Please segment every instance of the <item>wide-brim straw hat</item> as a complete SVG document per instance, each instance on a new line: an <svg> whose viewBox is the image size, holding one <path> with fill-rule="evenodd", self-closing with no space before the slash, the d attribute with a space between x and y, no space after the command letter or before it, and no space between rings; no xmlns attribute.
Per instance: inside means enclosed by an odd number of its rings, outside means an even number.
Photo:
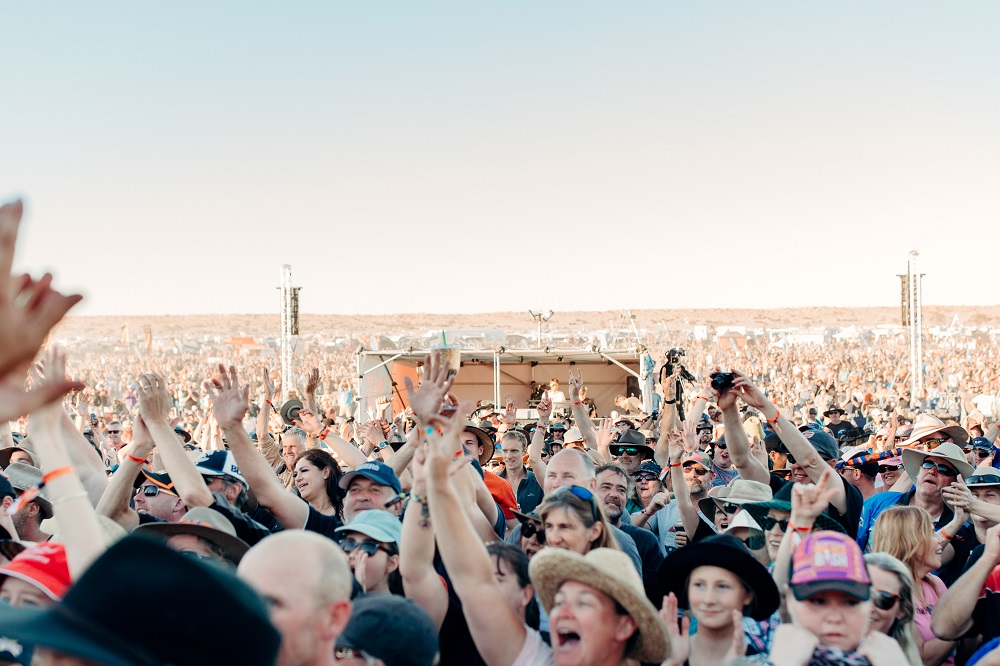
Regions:
<svg viewBox="0 0 1000 666"><path fill-rule="evenodd" d="M931 451L923 451L915 449L904 449L901 456L903 466L911 481L915 484L922 465L925 459L929 457L939 458L948 462L966 479L974 472L973 466L969 464L965 455L961 448L952 443L944 443Z"/></svg>
<svg viewBox="0 0 1000 666"><path fill-rule="evenodd" d="M949 436L956 445L963 446L968 442L969 438L968 432L959 425L947 425L939 419L929 414L920 414L915 420L911 431L906 439L895 446L902 447L912 446L922 438L938 432L942 432Z"/></svg>
<svg viewBox="0 0 1000 666"><path fill-rule="evenodd" d="M670 656L670 646L666 628L656 609L646 596L641 578L626 554L610 548L596 548L583 555L564 549L548 547L542 550L531 559L529 573L540 602L547 613L551 611L556 594L565 581L575 581L593 588L609 596L622 606L635 622L638 628L638 637L632 649L625 656L641 662L661 662Z"/></svg>
<svg viewBox="0 0 1000 666"><path fill-rule="evenodd" d="M483 448L483 452L478 459L481 466L487 464L493 457L495 452L496 446L491 437L474 423L468 420L463 429L465 432L469 432L475 435Z"/></svg>

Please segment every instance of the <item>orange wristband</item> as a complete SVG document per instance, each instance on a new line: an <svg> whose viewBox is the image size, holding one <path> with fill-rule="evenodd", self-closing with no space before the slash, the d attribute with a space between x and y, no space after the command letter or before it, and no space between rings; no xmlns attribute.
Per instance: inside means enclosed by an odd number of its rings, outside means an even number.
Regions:
<svg viewBox="0 0 1000 666"><path fill-rule="evenodd" d="M942 528L939 532L946 541L949 541L954 538L954 535L950 535Z"/></svg>
<svg viewBox="0 0 1000 666"><path fill-rule="evenodd" d="M128 459L139 464L145 464L147 461L143 458L139 458L134 456L127 452L126 456Z"/></svg>
<svg viewBox="0 0 1000 666"><path fill-rule="evenodd" d="M51 471L43 475L42 482L42 486L47 484L56 478L72 473L75 469L71 466L65 466Z"/></svg>
<svg viewBox="0 0 1000 666"><path fill-rule="evenodd" d="M811 532L813 528L811 527L804 527L796 526L789 522L788 525L789 529L796 532Z"/></svg>
<svg viewBox="0 0 1000 666"><path fill-rule="evenodd" d="M765 417L766 422L769 423L776 423L780 417L780 411L776 411L776 413L774 417L773 418L769 418Z"/></svg>

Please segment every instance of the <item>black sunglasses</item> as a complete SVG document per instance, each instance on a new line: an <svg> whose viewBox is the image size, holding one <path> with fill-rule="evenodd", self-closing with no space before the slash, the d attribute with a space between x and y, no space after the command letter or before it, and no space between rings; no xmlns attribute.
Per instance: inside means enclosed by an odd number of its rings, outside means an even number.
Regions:
<svg viewBox="0 0 1000 666"><path fill-rule="evenodd" d="M652 481L657 479L658 477L654 475L650 474L640 474L635 477L635 482L644 481Z"/></svg>
<svg viewBox="0 0 1000 666"><path fill-rule="evenodd" d="M106 430L107 434L120 434L121 432L121 430Z"/></svg>
<svg viewBox="0 0 1000 666"><path fill-rule="evenodd" d="M727 444L724 440L720 440L718 441L713 443L713 446L718 449L727 449Z"/></svg>
<svg viewBox="0 0 1000 666"><path fill-rule="evenodd" d="M147 497L156 497L160 492L175 496L179 496L175 492L153 485L146 485L138 488L135 494L137 495L141 493Z"/></svg>
<svg viewBox="0 0 1000 666"><path fill-rule="evenodd" d="M532 522L526 522L522 524L521 537L530 539L534 535L537 539L538 543L544 545L545 543L545 530L537 526Z"/></svg>
<svg viewBox="0 0 1000 666"><path fill-rule="evenodd" d="M924 469L936 469L937 473L947 477L953 477L957 476L958 472L947 465L940 463L936 463L926 460L925 460L921 466Z"/></svg>
<svg viewBox="0 0 1000 666"><path fill-rule="evenodd" d="M779 520L773 518L769 516L765 516L761 525L762 530L766 532L771 530L776 525L780 528L782 532L786 532L788 527L789 519Z"/></svg>
<svg viewBox="0 0 1000 666"><path fill-rule="evenodd" d="M341 542L341 546L345 553L350 553L357 549L370 556L374 556L380 549L389 554L395 554L391 549L376 541L368 540L363 540L359 541L352 538L348 538Z"/></svg>
<svg viewBox="0 0 1000 666"><path fill-rule="evenodd" d="M883 474L891 472L896 472L902 467L899 465L881 465L878 467L878 471Z"/></svg>
<svg viewBox="0 0 1000 666"><path fill-rule="evenodd" d="M889 592L878 590L873 590L871 596L872 602L875 607L883 611L887 611L893 608L899 599L899 595L889 593Z"/></svg>

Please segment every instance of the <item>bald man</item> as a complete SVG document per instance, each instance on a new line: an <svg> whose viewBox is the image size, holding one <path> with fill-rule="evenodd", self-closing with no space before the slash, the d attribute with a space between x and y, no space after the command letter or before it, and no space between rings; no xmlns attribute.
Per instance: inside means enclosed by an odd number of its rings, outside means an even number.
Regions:
<svg viewBox="0 0 1000 666"><path fill-rule="evenodd" d="M335 542L318 534L301 530L287 530L264 539L246 553L240 563L236 573L269 602L271 621L281 634L281 645L276 666L335 666L334 647L336 640L349 621L351 609L352 576L347 558Z"/></svg>

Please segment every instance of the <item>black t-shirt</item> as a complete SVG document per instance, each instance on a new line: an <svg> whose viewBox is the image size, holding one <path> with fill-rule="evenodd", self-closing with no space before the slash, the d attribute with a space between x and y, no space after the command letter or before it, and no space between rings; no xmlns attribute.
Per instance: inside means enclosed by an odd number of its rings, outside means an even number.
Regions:
<svg viewBox="0 0 1000 666"><path fill-rule="evenodd" d="M830 503L825 512L828 516L838 523L851 538L856 539L864 503L864 499L860 491L839 475L837 476L845 488L846 496L846 511L842 514ZM782 479L771 473L770 478L770 484L775 500L791 501L791 490L794 482Z"/></svg>
<svg viewBox="0 0 1000 666"><path fill-rule="evenodd" d="M328 516L319 512L310 505L307 521L303 529L323 535L338 543L341 541L341 535L336 533L336 529L345 524L336 516Z"/></svg>
<svg viewBox="0 0 1000 666"><path fill-rule="evenodd" d="M618 526L634 540L642 562L643 584L647 596L657 609L662 603L663 592L658 591L659 587L657 582L659 570L664 558L660 551L657 538L651 531L644 528L636 527L629 524L622 523Z"/></svg>
<svg viewBox="0 0 1000 666"><path fill-rule="evenodd" d="M954 555L951 561L934 572L944 583L949 588L966 569L972 550L980 545L974 527L971 523L966 523L954 536L950 541L954 551Z"/></svg>

